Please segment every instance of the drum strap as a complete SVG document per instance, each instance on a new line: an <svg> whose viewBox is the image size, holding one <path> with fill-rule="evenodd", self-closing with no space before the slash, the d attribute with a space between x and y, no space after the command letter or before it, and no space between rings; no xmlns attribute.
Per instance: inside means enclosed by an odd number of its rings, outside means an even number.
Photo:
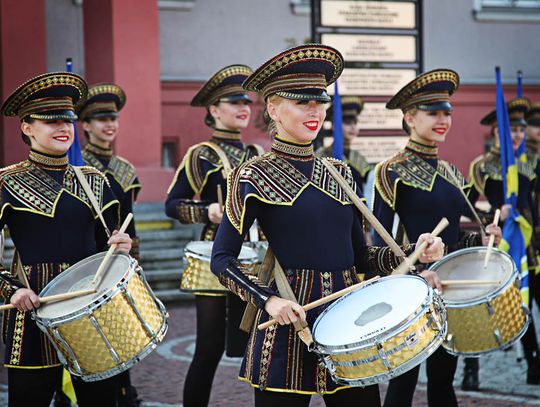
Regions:
<svg viewBox="0 0 540 407"><path fill-rule="evenodd" d="M447 171L452 181L451 183L458 189L464 198L472 214L479 226L482 237L485 237L485 231L484 226L471 202L469 200L467 196L461 187L460 182L457 178L454 172L450 166L446 161L440 161Z"/></svg>
<svg viewBox="0 0 540 407"><path fill-rule="evenodd" d="M282 297L291 301L298 303L298 302L294 293L288 282L288 280L284 272L276 258L274 270L276 284L279 292ZM312 335L307 322L303 321L298 321L293 323L296 331L302 341L309 347L313 344L313 340Z"/></svg>
<svg viewBox="0 0 540 407"><path fill-rule="evenodd" d="M106 224L96 198L82 171L79 167L73 166L74 171L79 182L83 188L83 189L90 201L97 215L101 221L103 225L108 238L110 238L111 234L109 229Z"/></svg>
<svg viewBox="0 0 540 407"><path fill-rule="evenodd" d="M271 278L273 269L274 269L275 259L273 252L269 245L265 255L263 261L259 267L257 275L259 280L262 284L268 285ZM258 309L253 303L247 303L239 328L245 332L250 333L253 327Z"/></svg>

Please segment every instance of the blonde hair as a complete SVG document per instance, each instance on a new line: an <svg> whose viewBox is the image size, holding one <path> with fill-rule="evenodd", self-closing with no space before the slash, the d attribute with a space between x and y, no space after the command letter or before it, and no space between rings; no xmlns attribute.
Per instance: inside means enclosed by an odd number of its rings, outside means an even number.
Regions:
<svg viewBox="0 0 540 407"><path fill-rule="evenodd" d="M277 135L278 132L276 123L269 115L266 107L271 103L277 106L282 103L284 98L274 94L269 96L266 101L266 105L265 109L263 113L263 118L267 126L267 130L270 137L273 138Z"/></svg>
<svg viewBox="0 0 540 407"><path fill-rule="evenodd" d="M403 118L402 123L402 127L405 132L409 135L411 134L411 130L409 126L407 124L405 120L405 118ZM403 114L409 114L414 117L417 114L418 110L418 109L414 107L409 110L408 110Z"/></svg>

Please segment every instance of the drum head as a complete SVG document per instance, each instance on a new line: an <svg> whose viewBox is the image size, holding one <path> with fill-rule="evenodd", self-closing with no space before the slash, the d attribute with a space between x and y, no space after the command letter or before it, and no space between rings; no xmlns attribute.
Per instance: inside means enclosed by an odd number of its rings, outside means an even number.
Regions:
<svg viewBox="0 0 540 407"><path fill-rule="evenodd" d="M402 323L407 319L425 302L429 292L428 286L421 278L410 276L392 276L383 278L336 301L320 315L315 323L313 335L316 342L324 346L332 346L349 345L374 338L381 335Z"/></svg>
<svg viewBox="0 0 540 407"><path fill-rule="evenodd" d="M75 312L84 308L91 304L94 300L102 295L116 286L121 279L129 272L131 259L128 255L119 253L111 256L108 269L104 273L101 281L96 288L97 293L67 300L43 305L37 309L37 316L40 318L55 318ZM98 253L77 263L63 272L48 284L39 295L41 297L94 288L91 282L106 253Z"/></svg>
<svg viewBox="0 0 540 407"><path fill-rule="evenodd" d="M488 265L484 269L484 260L487 248L483 247L474 247L456 251L450 254L431 266L430 269L436 272L441 280L493 280L498 282L498 284L466 286L461 285L457 286L445 286L442 296L447 303L465 303L481 299L494 293L509 283L517 271L514 266L514 262L509 255L497 249L493 249Z"/></svg>
<svg viewBox="0 0 540 407"><path fill-rule="evenodd" d="M194 241L187 244L184 251L186 256L196 257L206 261L210 262L212 252L213 242L211 241ZM249 264L258 262L258 256L257 252L253 248L243 245L240 253L238 257L239 261L244 264Z"/></svg>

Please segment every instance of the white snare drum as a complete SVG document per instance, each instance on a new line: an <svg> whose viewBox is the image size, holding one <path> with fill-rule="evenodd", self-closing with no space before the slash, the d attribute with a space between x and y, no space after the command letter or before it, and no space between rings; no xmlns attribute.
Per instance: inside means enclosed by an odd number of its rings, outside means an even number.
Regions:
<svg viewBox="0 0 540 407"><path fill-rule="evenodd" d="M72 374L79 376L86 381L95 381L104 379L125 371L150 353L165 336L167 329L167 313L164 306L156 297L148 285L136 260L125 254L114 254L109 262L109 266L97 288L97 293L64 301L42 305L35 313L35 319L39 328L45 332L55 347L60 360ZM43 289L39 296L45 296L68 292L91 287L91 282L106 253L99 253L77 263L60 274Z"/></svg>
<svg viewBox="0 0 540 407"><path fill-rule="evenodd" d="M448 317L448 335L443 345L448 352L452 354L474 356L511 346L525 333L529 322L528 309L522 305L522 300L517 284L519 284L519 275L511 256L497 249L493 249L488 266L484 268L484 260L487 247L472 247L453 252L431 266L430 270L437 272L441 280L493 280L499 283L487 285L445 286L443 295Z"/></svg>
<svg viewBox="0 0 540 407"><path fill-rule="evenodd" d="M195 291L225 293L228 291L225 287L221 285L217 277L211 272L210 265L213 241L194 241L187 244L184 250L185 259L187 264L181 276L180 289L183 291ZM259 256L256 250L244 244L238 257L239 262L245 266L254 268L259 261Z"/></svg>
<svg viewBox="0 0 540 407"><path fill-rule="evenodd" d="M315 343L315 351L322 354L324 362L335 382L351 386L366 386L386 381L411 369L421 363L438 348L446 335L446 316L442 301L424 279L416 276L388 276L373 282L341 298L328 307L317 319L313 328L313 336Z"/></svg>

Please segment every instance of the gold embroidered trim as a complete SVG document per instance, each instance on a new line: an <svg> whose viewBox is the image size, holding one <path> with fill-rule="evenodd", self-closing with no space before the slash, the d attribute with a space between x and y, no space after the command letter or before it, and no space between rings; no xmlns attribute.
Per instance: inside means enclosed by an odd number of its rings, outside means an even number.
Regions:
<svg viewBox="0 0 540 407"><path fill-rule="evenodd" d="M112 157L113 153L113 152L112 148L104 148L88 142L85 146L84 150L82 152L87 151L95 155L101 156L104 157Z"/></svg>
<svg viewBox="0 0 540 407"><path fill-rule="evenodd" d="M437 158L438 154L438 149L437 145L433 146L426 145L418 142L411 139L410 138L405 148L425 156L427 156L431 158Z"/></svg>
<svg viewBox="0 0 540 407"><path fill-rule="evenodd" d="M240 141L241 139L241 135L240 131L231 131L219 129L215 129L213 133L212 132L212 137L217 139L236 140Z"/></svg>
<svg viewBox="0 0 540 407"><path fill-rule="evenodd" d="M34 150L30 150L29 157L29 161L42 167L46 167L51 169L66 170L68 163L68 159L67 155L57 156L52 156L41 153Z"/></svg>
<svg viewBox="0 0 540 407"><path fill-rule="evenodd" d="M313 158L314 152L313 146L311 143L306 145L296 144L282 140L276 137L275 137L271 147L272 151L284 154L293 158L299 157L300 158Z"/></svg>

